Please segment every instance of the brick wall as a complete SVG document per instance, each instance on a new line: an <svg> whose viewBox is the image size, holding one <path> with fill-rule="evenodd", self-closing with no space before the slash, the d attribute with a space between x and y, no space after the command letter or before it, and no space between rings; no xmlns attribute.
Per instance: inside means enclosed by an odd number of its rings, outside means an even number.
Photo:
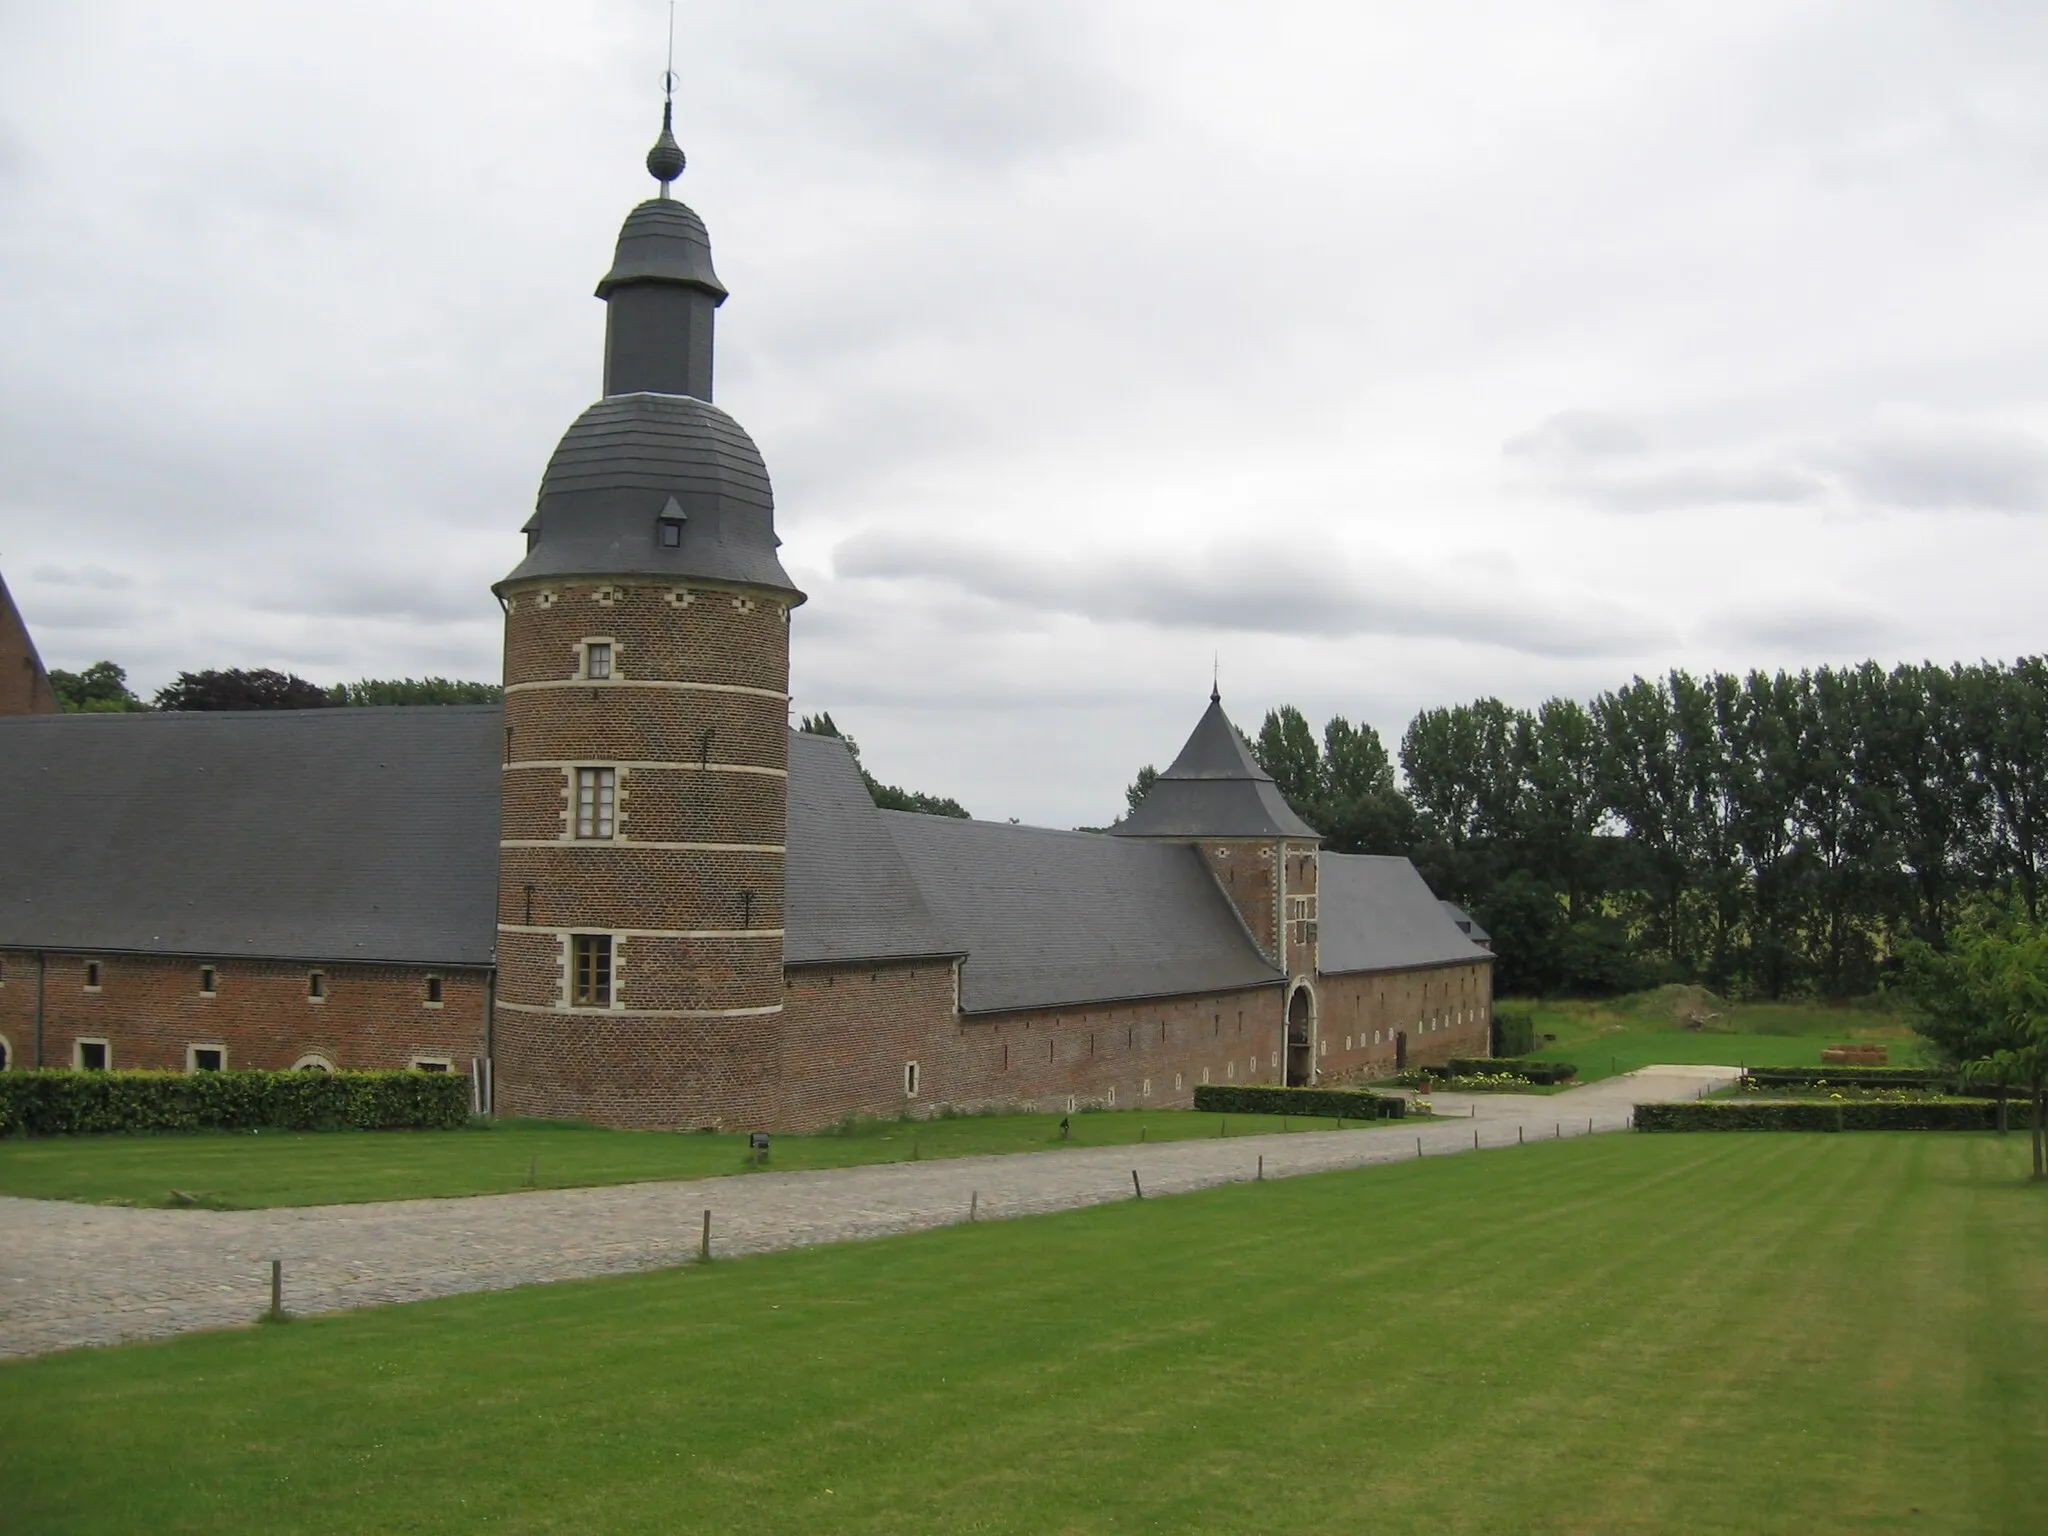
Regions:
<svg viewBox="0 0 2048 1536"><path fill-rule="evenodd" d="M506 720L501 818L496 1104L501 1113L577 1117L625 1127L774 1124L782 1056L782 940L787 778L787 596L628 579L615 582L528 582L506 591ZM602 1007L574 1007L566 989L572 934L609 934L613 945L612 998ZM577 768L610 768L617 778L613 838L576 840L570 811ZM611 647L609 677L586 677L586 646L599 640Z"/></svg>
<svg viewBox="0 0 2048 1536"><path fill-rule="evenodd" d="M1272 986L1210 995L964 1016L955 1013L951 962L793 967L786 975L781 1120L791 1129L811 1129L853 1113L865 1115L930 1114L943 1106L1061 1111L1082 1106L1188 1106L1199 1082L1280 1081L1282 1042L1282 989ZM905 1094L905 1066L917 1062L919 1088L914 1100Z"/></svg>
<svg viewBox="0 0 2048 1536"><path fill-rule="evenodd" d="M417 1056L446 1058L461 1073L484 1052L488 972L473 970L125 955L87 955L49 953L44 1002L44 1065L69 1068L79 1037L106 1039L115 1069L186 1070L188 1046L222 1046L229 1069L290 1069L305 1055L318 1054L339 1070L403 1069ZM9 1045L9 1065L22 1068L34 1065L37 965L33 951L0 951L0 1035ZM308 997L309 972L323 973L325 998L317 1003ZM215 966L215 993L201 992L201 966ZM442 979L440 1007L428 1003L428 977ZM100 965L98 990L88 990L88 964Z"/></svg>
<svg viewBox="0 0 2048 1536"><path fill-rule="evenodd" d="M1452 1056L1490 1055L1491 960L1426 969L1327 975L1317 979L1317 1076L1319 1081L1364 1081L1390 1076L1396 1069L1397 1033L1408 1035L1407 1061L1411 1066L1440 1064Z"/></svg>
<svg viewBox="0 0 2048 1536"><path fill-rule="evenodd" d="M59 712L59 706L32 641L4 583L0 579L0 716Z"/></svg>

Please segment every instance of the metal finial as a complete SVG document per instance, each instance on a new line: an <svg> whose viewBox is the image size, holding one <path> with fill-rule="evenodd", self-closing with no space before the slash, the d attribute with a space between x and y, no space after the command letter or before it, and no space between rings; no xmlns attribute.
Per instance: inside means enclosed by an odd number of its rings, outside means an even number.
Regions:
<svg viewBox="0 0 2048 1536"><path fill-rule="evenodd" d="M668 65L663 75L664 103L662 130L655 144L646 157L647 170L661 185L660 196L665 199L669 196L669 185L681 175L686 165L686 158L674 136L672 127L673 95L676 78L673 66L674 5L671 0L668 51Z"/></svg>
<svg viewBox="0 0 2048 1536"><path fill-rule="evenodd" d="M1212 656L1212 681L1211 704L1220 704L1220 653Z"/></svg>

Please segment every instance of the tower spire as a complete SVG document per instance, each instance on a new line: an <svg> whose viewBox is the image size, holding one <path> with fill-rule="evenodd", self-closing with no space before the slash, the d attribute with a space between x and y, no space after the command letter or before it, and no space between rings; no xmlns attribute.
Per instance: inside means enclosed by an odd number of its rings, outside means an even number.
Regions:
<svg viewBox="0 0 2048 1536"><path fill-rule="evenodd" d="M673 134L673 95L676 78L673 67L674 5L672 0L670 7L667 65L663 74L664 102L661 133L645 159L648 172L660 183L659 198L666 200L670 195L669 185L681 175L686 165L686 158Z"/></svg>

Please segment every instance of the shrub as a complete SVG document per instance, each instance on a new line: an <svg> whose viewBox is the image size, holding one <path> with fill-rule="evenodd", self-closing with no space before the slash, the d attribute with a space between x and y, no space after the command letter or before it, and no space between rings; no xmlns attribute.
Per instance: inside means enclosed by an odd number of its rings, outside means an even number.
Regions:
<svg viewBox="0 0 2048 1536"><path fill-rule="evenodd" d="M1835 1065L1818 1067L1751 1068L1745 1072L1746 1081L1776 1087L1846 1086L1937 1089L1950 1089L1956 1084L1953 1073L1909 1067Z"/></svg>
<svg viewBox="0 0 2048 1536"><path fill-rule="evenodd" d="M470 1111L471 1084L466 1075L409 1071L344 1073L233 1071L184 1074L37 1070L0 1073L0 1134L43 1135L214 1130L455 1129L465 1124Z"/></svg>
<svg viewBox="0 0 2048 1536"><path fill-rule="evenodd" d="M1535 1048L1534 1014L1526 1011L1503 1011L1496 1009L1493 1014L1490 1050L1495 1057L1519 1057L1527 1054Z"/></svg>
<svg viewBox="0 0 2048 1536"><path fill-rule="evenodd" d="M1333 1089L1248 1085L1198 1085L1194 1092L1194 1109L1205 1112L1339 1117L1357 1120L1400 1118L1406 1114L1405 1100L1353 1089Z"/></svg>
<svg viewBox="0 0 2048 1536"><path fill-rule="evenodd" d="M1697 1101L1636 1105L1633 1114L1633 1127L1640 1131L1938 1131L1988 1130L1995 1128L1995 1105L1981 1101L1930 1100L1915 1103L1819 1102L1759 1103Z"/></svg>
<svg viewBox="0 0 2048 1536"><path fill-rule="evenodd" d="M1568 1063L1512 1059L1464 1058L1450 1058L1444 1070L1453 1076L1484 1076L1507 1075L1521 1078L1533 1084L1553 1084L1567 1082L1576 1076L1576 1067Z"/></svg>

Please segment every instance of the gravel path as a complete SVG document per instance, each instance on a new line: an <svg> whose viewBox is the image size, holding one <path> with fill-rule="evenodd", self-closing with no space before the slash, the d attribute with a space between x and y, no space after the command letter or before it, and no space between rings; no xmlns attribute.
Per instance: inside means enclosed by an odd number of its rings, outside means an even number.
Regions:
<svg viewBox="0 0 2048 1536"><path fill-rule="evenodd" d="M1436 1094L1438 1112L1472 1118L1369 1129L1192 1141L464 1198L237 1212L158 1211L0 1197L0 1358L248 1323L268 1305L269 1261L283 1260L287 1309L306 1314L675 1265L696 1257L704 1209L711 1209L713 1252L727 1256L873 1237L962 1221L974 1197L987 1220L1073 1208L1131 1197L1133 1168L1151 1197L1252 1179L1261 1156L1269 1179L1405 1159L1447 1154L1531 1138L1625 1129L1634 1103L1689 1098L1735 1078L1734 1068L1653 1067L1554 1096Z"/></svg>

